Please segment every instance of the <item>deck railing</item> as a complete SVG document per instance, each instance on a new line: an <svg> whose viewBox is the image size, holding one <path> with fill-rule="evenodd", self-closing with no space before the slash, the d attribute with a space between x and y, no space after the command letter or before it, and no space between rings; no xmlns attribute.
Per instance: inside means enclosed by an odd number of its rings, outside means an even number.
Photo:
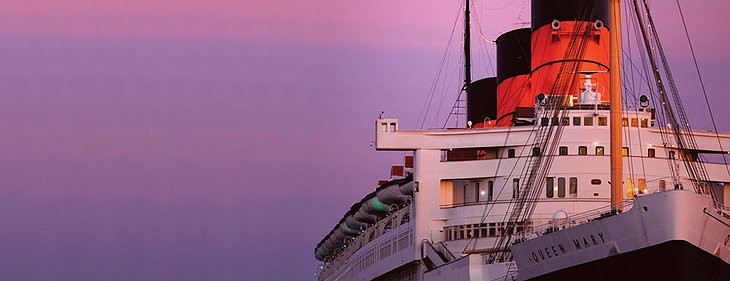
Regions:
<svg viewBox="0 0 730 281"><path fill-rule="evenodd" d="M615 215L619 213L612 209L610 205L605 206L563 218L555 219L548 223L536 226L526 228L524 231L517 233L515 243L521 242L560 230L583 224ZM629 199L622 202L620 206L624 213L633 207L634 200Z"/></svg>

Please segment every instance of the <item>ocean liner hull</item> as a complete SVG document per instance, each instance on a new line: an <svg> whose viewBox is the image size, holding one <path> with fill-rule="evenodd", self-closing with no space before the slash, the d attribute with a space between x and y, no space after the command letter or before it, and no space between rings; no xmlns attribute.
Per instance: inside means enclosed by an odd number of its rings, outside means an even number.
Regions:
<svg viewBox="0 0 730 281"><path fill-rule="evenodd" d="M667 281L676 280L688 281L711 280L730 280L730 265L721 259L683 240L673 240L656 245L582 264L560 270L529 279L533 281L562 280L577 280L582 277L591 276L590 280L663 280Z"/></svg>
<svg viewBox="0 0 730 281"><path fill-rule="evenodd" d="M497 75L472 82L469 77L469 2L465 2L465 55L466 127L429 130L402 130L398 119L377 117L373 145L377 151L405 151L404 163L391 166L389 177L379 182L373 191L354 204L314 248L315 258L322 262L315 276L321 281L415 280L430 281L509 280L730 280L730 209L721 205L730 203L730 175L728 164L703 160L704 155L729 155L730 134L692 130L678 122L668 122L671 107L654 107L666 103L667 97L657 98L652 84L647 86L652 95L622 101L618 59L621 48L612 39L620 28L619 19L608 16L618 10L618 1L532 0L532 27L512 30L497 37ZM610 210L623 200L621 210ZM654 61L651 68L661 76Z"/></svg>
<svg viewBox="0 0 730 281"><path fill-rule="evenodd" d="M730 251L730 220L725 212L714 208L710 198L693 192L678 190L652 194L637 198L630 210L624 213L595 220L588 223L545 234L514 245L511 249L517 262L519 280L568 280L588 276L593 280L730 280Z"/></svg>

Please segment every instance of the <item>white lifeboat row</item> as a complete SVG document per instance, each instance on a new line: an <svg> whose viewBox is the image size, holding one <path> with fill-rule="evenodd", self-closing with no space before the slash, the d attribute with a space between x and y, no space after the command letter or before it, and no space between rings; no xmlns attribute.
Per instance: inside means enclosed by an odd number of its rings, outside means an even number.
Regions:
<svg viewBox="0 0 730 281"><path fill-rule="evenodd" d="M365 229L390 213L406 205L410 204L415 187L412 175L406 177L402 177L390 180L380 186L373 192L364 197L361 201L353 205L350 209L328 235L323 238L319 243L315 249L315 256L317 260L324 261L329 256L338 254L338 250L342 249L349 240L360 235Z"/></svg>

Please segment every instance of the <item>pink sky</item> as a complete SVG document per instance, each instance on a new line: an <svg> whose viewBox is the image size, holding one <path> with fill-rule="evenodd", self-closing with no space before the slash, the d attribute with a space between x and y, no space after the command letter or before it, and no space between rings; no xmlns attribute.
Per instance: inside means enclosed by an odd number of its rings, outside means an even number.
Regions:
<svg viewBox="0 0 730 281"><path fill-rule="evenodd" d="M0 176L0 253L0 280L311 280L316 266L312 249L352 203L370 191L377 180L387 175L389 165L401 161L402 153L376 153L367 145L373 139L373 122L381 110L412 128L435 74L458 8L458 1L424 0L325 1L143 0L114 1L84 0L71 1L5 0L0 11ZM730 57L727 53L728 1L683 1L684 9L718 120L728 120L729 114L718 106L728 104L724 82ZM656 18L681 89L698 90L673 1L654 1ZM492 39L508 29L518 14L522 0L476 1L485 36ZM706 107L690 97L687 107L690 116L698 116ZM491 73L481 62L478 73Z"/></svg>

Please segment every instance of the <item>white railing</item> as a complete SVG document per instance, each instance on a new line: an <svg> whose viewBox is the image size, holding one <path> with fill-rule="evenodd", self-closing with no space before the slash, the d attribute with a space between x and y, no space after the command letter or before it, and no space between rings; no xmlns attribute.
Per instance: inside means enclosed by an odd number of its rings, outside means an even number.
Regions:
<svg viewBox="0 0 730 281"><path fill-rule="evenodd" d="M517 243L541 236L550 233L593 221L598 220L618 214L618 212L613 211L610 205L602 207L552 221L548 223L536 226L526 228L524 231L517 233L515 243ZM620 208L624 212L630 210L634 203L634 200L631 199L625 200L621 203Z"/></svg>
<svg viewBox="0 0 730 281"><path fill-rule="evenodd" d="M318 273L319 280L325 280L331 275L339 272L343 270L352 256L359 250L371 241L375 241L378 237L389 232L394 231L403 225L409 225L402 222L407 215L408 221L412 220L412 212L411 212L413 204L412 203L388 215L366 229L358 236L353 238L352 242L348 243L339 255L330 262L326 263L324 269Z"/></svg>

